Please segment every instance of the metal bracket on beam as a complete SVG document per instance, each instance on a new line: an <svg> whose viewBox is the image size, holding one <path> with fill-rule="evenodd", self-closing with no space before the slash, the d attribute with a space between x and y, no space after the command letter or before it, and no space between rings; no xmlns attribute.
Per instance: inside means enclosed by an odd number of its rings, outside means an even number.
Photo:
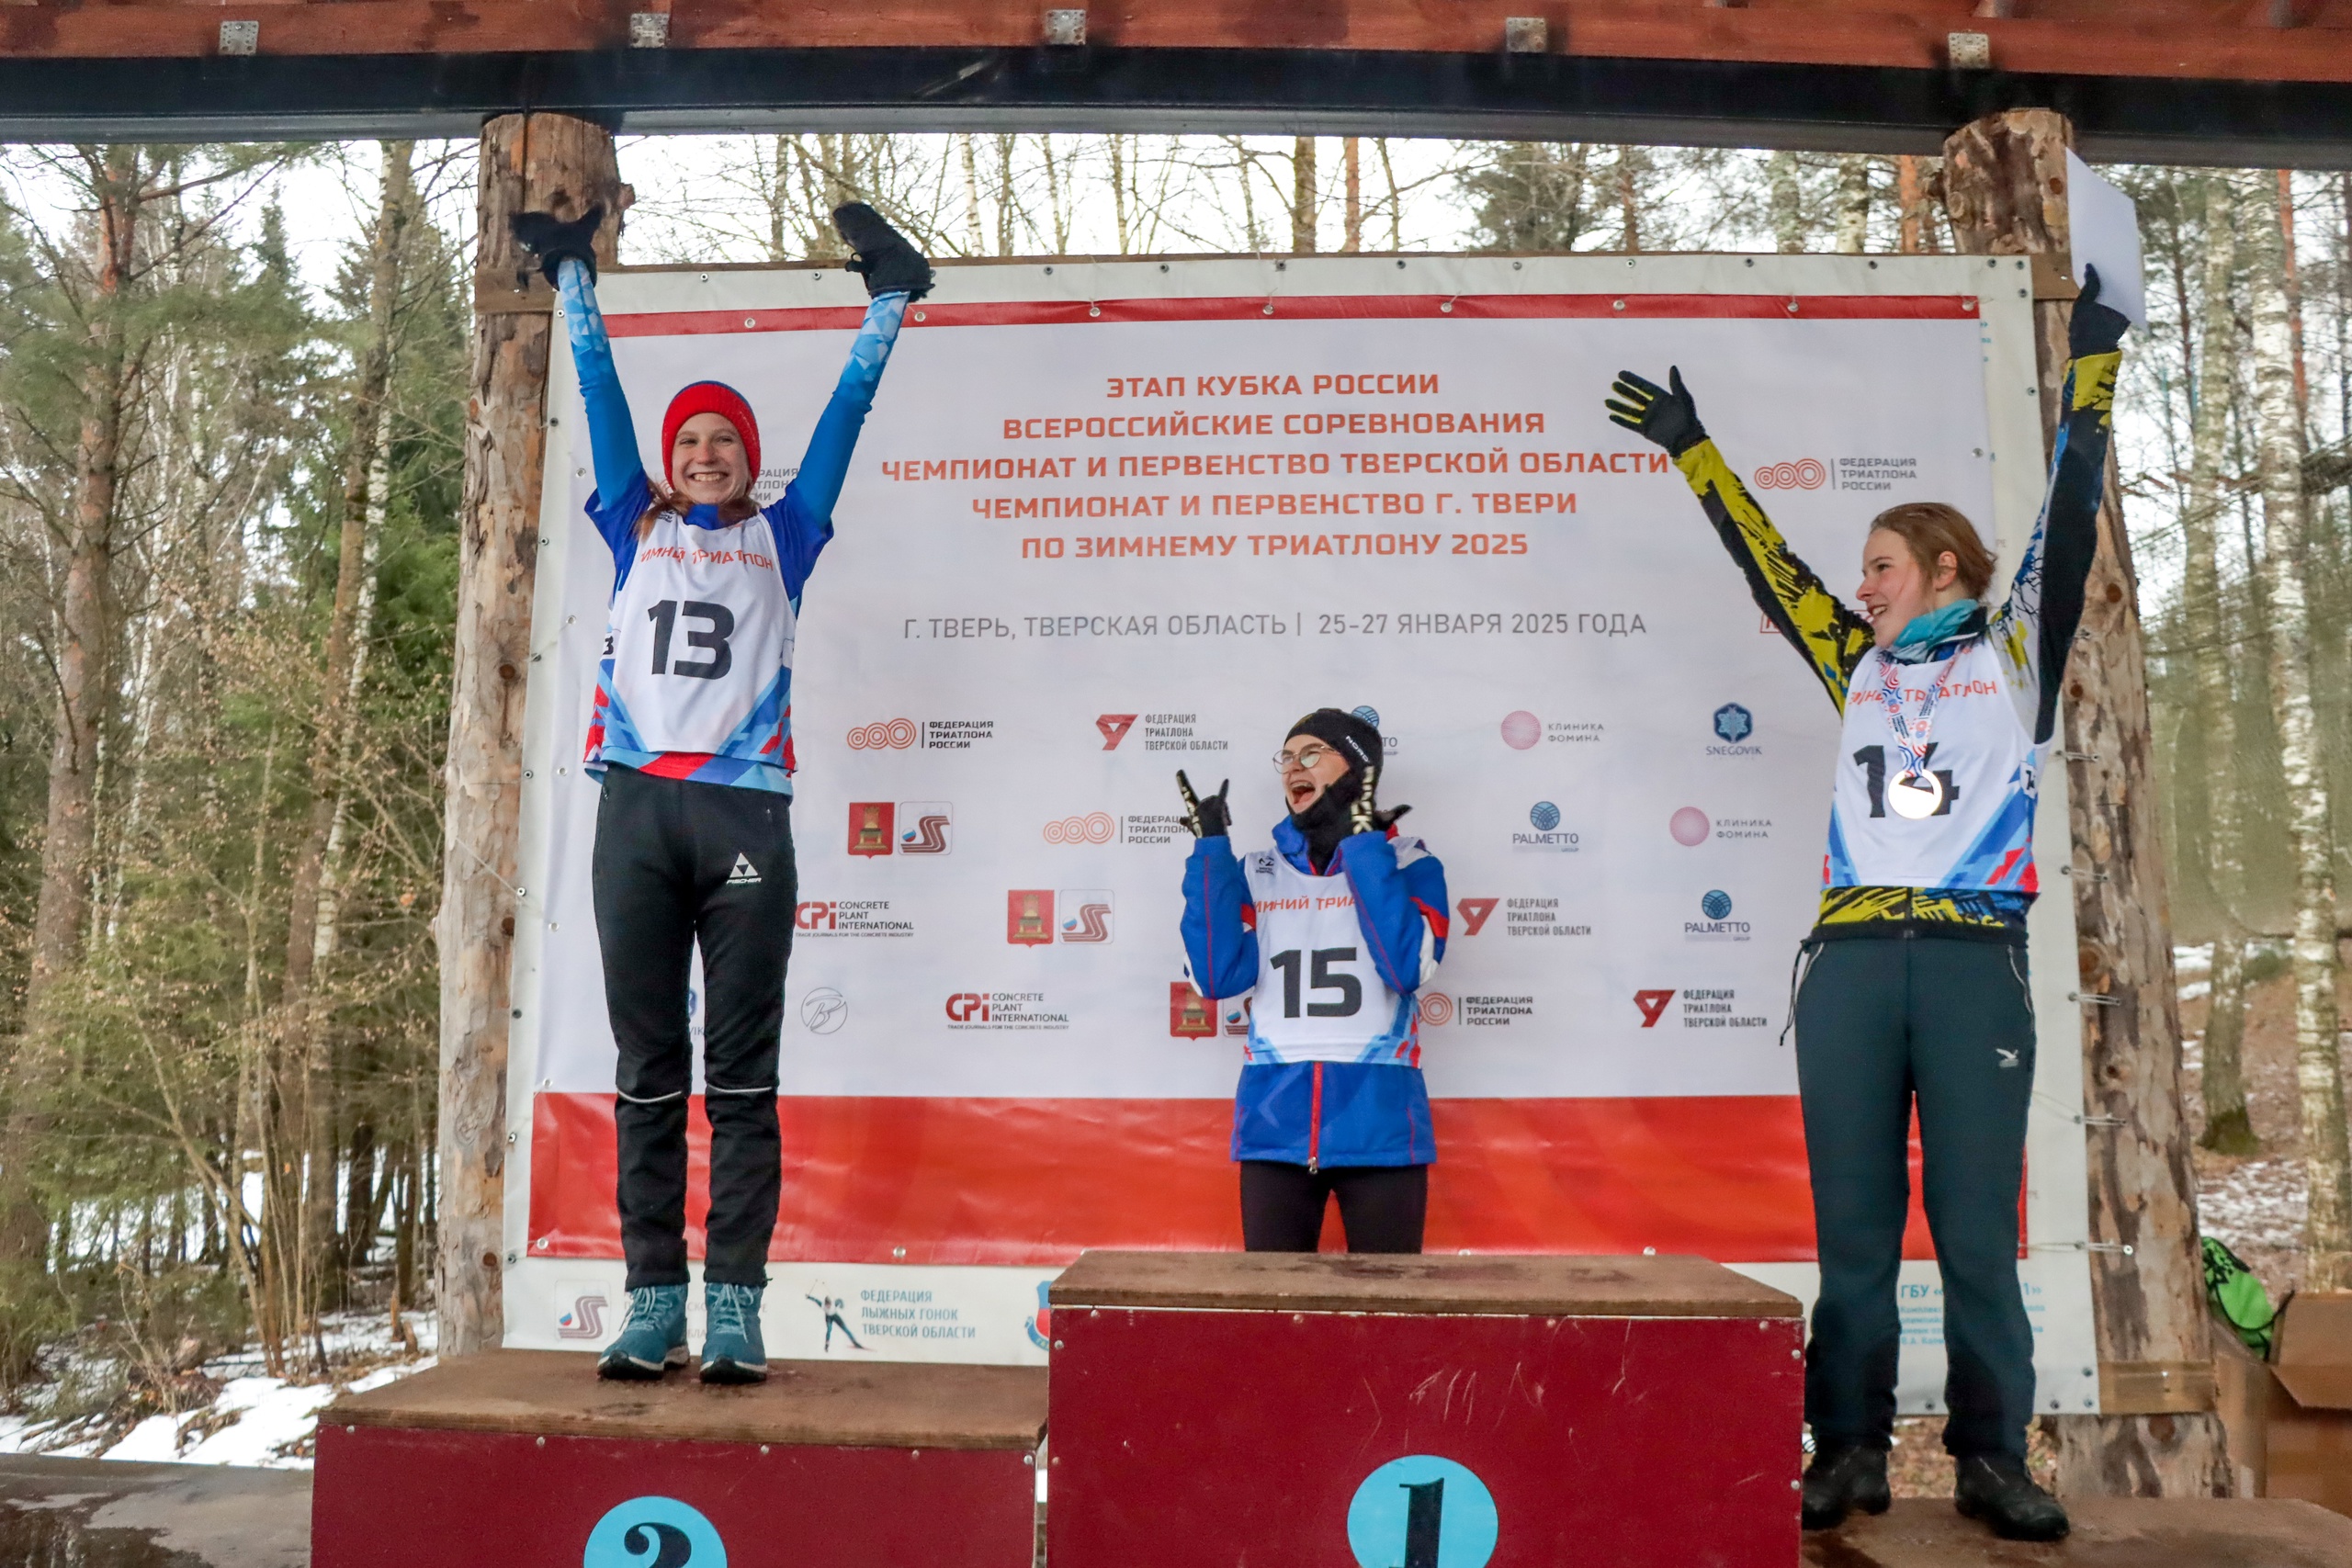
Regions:
<svg viewBox="0 0 2352 1568"><path fill-rule="evenodd" d="M2210 1362L2103 1362L2098 1366L2101 1413L2110 1415L2164 1415L2205 1413L2215 1409L2218 1389L2215 1369Z"/></svg>
<svg viewBox="0 0 2352 1568"><path fill-rule="evenodd" d="M629 45L635 49L664 49L668 47L671 18L667 12L638 11L629 15Z"/></svg>
<svg viewBox="0 0 2352 1568"><path fill-rule="evenodd" d="M1504 45L1507 54L1544 54L1548 51L1548 27L1546 18L1540 17L1510 17L1505 19Z"/></svg>
<svg viewBox="0 0 2352 1568"><path fill-rule="evenodd" d="M1988 70L1993 66L1989 35L1975 31L1952 31L1947 35L1947 53L1949 65L1957 70Z"/></svg>
<svg viewBox="0 0 2352 1568"><path fill-rule="evenodd" d="M255 20L223 20L218 26L218 53L224 56L253 56L258 52L259 22Z"/></svg>
<svg viewBox="0 0 2352 1568"><path fill-rule="evenodd" d="M1082 8L1046 9L1044 14L1044 43L1055 47L1080 47L1087 42L1087 12Z"/></svg>

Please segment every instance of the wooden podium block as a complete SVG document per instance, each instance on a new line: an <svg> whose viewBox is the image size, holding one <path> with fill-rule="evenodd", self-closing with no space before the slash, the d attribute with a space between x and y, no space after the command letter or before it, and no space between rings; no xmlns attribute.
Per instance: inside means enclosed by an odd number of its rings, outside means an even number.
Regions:
<svg viewBox="0 0 2352 1568"><path fill-rule="evenodd" d="M1034 1551L1036 1450L1047 1409L1043 1369L895 1363L776 1362L761 1388L703 1388L688 1371L656 1384L600 1382L585 1353L506 1350L457 1359L386 1388L337 1401L320 1418L313 1502L313 1568L1027 1568Z"/></svg>
<svg viewBox="0 0 2352 1568"><path fill-rule="evenodd" d="M1054 1284L1048 1559L1055 1568L1146 1568L1261 1562L1303 1568L1547 1568L1566 1562L1654 1568L1785 1564L1797 1561L1803 1372L1801 1308L1794 1299L1700 1258L1087 1253Z"/></svg>

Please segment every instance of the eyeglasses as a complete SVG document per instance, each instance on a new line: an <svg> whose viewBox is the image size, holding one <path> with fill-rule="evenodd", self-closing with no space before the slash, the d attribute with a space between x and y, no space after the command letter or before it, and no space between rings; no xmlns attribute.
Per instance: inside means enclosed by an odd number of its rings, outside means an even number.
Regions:
<svg viewBox="0 0 2352 1568"><path fill-rule="evenodd" d="M1278 771L1286 772L1295 766L1310 772L1325 758L1333 754L1331 749L1318 744L1309 746L1295 753L1286 750L1278 752L1271 759Z"/></svg>

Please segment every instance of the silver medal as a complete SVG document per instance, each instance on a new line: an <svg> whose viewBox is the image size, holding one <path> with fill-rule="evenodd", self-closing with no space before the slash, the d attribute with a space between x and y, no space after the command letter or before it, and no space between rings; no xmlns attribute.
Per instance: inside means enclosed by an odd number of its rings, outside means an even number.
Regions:
<svg viewBox="0 0 2352 1568"><path fill-rule="evenodd" d="M1888 792L1889 803L1897 816L1918 821L1934 816L1943 804L1945 791L1941 780L1931 773L1905 769L1894 775Z"/></svg>

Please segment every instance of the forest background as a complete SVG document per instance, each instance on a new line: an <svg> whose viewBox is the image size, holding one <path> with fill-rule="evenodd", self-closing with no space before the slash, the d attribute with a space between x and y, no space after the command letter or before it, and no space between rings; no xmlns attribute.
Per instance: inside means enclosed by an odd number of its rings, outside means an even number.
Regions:
<svg viewBox="0 0 2352 1568"><path fill-rule="evenodd" d="M392 142L330 146L0 148L0 544L19 565L0 576L0 1402L113 1421L202 1399L207 1360L241 1347L274 1376L331 1377L334 1314L383 1313L396 1340L431 1303L442 794L470 312L475 146ZM2119 419L2120 486L2146 615L2175 941L2181 945L2207 1224L2263 1267L2275 1291L2301 1280L2351 1285L2336 1002L2339 880L2352 831L2329 807L2352 777L2352 179L2144 166L2106 171L2140 203L2153 321L2129 346ZM1949 251L1935 160L1585 145L1332 139L821 135L624 141L627 263L839 260L827 213L842 199L868 199L940 256L1389 251Z"/></svg>

